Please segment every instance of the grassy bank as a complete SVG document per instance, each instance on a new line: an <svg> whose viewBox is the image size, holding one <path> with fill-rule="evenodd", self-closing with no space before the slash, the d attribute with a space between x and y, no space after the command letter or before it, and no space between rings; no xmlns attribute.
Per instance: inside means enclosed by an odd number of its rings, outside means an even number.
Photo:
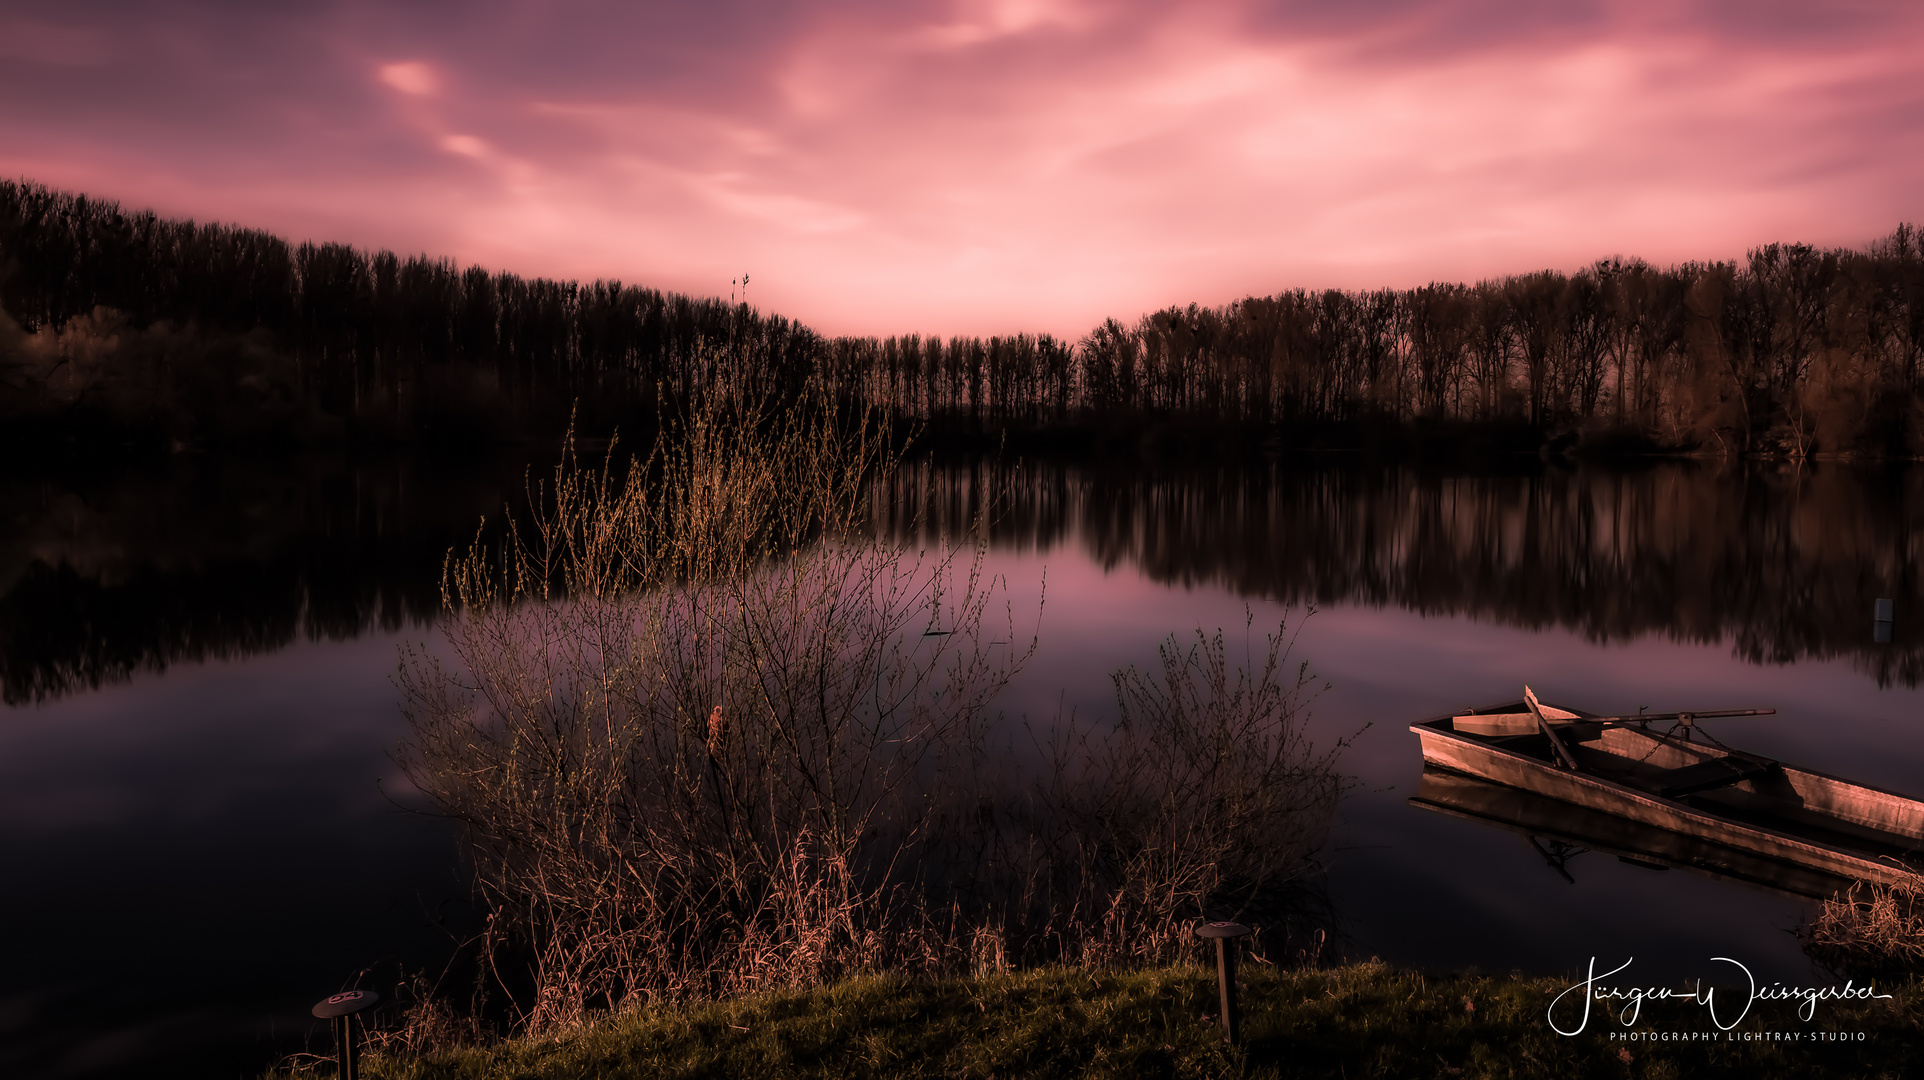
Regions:
<svg viewBox="0 0 1924 1080"><path fill-rule="evenodd" d="M1315 973L1245 967L1245 1043L1239 1050L1224 1047L1212 1015L1216 1010L1213 972L1192 966L1096 976L1063 969L933 983L870 976L807 992L773 992L718 1002L649 1008L611 1017L575 1033L417 1057L369 1058L365 1074L387 1080L440 1080L680 1077L875 1077L1156 1076L1183 1077L1597 1077L1803 1076L1899 1077L1908 1075L1924 1015L1924 986L1913 981L1885 1001L1818 1004L1813 1022L1799 1021L1794 1003L1757 1001L1736 1031L1803 1035L1801 1041L1625 1042L1614 1032L1715 1032L1700 1005L1646 1003L1640 1022L1627 1030L1598 1013L1576 1037L1559 1036L1545 1021L1549 1003L1570 984L1565 979L1469 974L1434 976L1366 964ZM1812 1033L1851 1032L1853 1041L1811 1041Z"/></svg>

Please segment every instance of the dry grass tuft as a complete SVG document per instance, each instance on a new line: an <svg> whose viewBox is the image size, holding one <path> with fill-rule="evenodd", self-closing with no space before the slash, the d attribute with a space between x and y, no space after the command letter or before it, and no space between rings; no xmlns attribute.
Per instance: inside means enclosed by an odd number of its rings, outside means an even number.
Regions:
<svg viewBox="0 0 1924 1080"><path fill-rule="evenodd" d="M1798 931L1807 955L1836 973L1853 977L1892 979L1924 975L1924 878L1912 877L1889 883L1860 883L1824 902L1816 914Z"/></svg>

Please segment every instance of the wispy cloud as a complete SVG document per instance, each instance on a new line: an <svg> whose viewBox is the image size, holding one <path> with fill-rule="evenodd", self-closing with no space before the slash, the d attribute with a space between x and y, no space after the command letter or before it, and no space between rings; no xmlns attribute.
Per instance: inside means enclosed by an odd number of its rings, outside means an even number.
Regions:
<svg viewBox="0 0 1924 1080"><path fill-rule="evenodd" d="M831 331L1080 331L1105 315L1301 286L1401 284L1584 263L1614 251L1667 260L1733 256L1767 239L1857 244L1924 210L1924 94L1913 74L1924 18L1909 5L1851 4L1815 21L1802 4L1537 4L1511 0L1357 0L1351 3L1094 4L1039 1L817 4L360 6L275 11L103 4L33 18L62 58L0 64L0 168L171 210L437 252L534 273L613 277L714 294L747 267L763 302ZM106 54L123 57L108 74L76 65Z"/></svg>

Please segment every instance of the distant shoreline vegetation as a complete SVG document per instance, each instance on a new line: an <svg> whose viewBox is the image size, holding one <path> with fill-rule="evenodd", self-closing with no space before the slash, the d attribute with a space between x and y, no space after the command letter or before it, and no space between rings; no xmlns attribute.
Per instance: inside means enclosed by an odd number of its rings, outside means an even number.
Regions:
<svg viewBox="0 0 1924 1080"><path fill-rule="evenodd" d="M166 219L24 181L0 181L0 431L12 446L107 451L235 446L453 445L556 438L573 412L582 434L648 436L662 408L720 380L780 398L819 378L849 405L922 427L927 443L1203 458L1292 449L1356 450L1387 456L1700 454L1776 458L1914 458L1924 454L1924 234L1907 224L1862 251L1770 243L1737 262L1688 263L1665 269L1613 257L1569 275L1549 270L1481 282L1366 291L1291 291L1216 307L1169 307L1128 324L1110 319L1073 344L1049 336L826 338L793 321L720 299L701 299L608 281L560 282L333 244L293 244L263 231Z"/></svg>

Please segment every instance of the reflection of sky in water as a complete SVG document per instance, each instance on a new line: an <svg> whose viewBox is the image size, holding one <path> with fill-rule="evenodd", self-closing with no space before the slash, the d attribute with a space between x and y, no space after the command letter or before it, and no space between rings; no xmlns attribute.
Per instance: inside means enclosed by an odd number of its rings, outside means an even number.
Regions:
<svg viewBox="0 0 1924 1080"><path fill-rule="evenodd" d="M381 793L396 788L389 753L403 733L391 677L398 637L381 633L345 643L307 643L245 660L180 666L102 690L0 714L0 923L16 930L0 983L0 1072L11 1076L120 1067L198 1045L191 1072L226 1062L251 1071L274 1052L260 1039L310 1031L305 1008L363 965L395 957L426 965L437 951L429 914L463 893L447 828L401 811ZM1306 621L1295 653L1335 686L1314 703L1318 744L1359 732L1341 765L1358 779L1327 852L1335 905L1357 953L1430 966L1562 971L1634 957L1644 978L1711 975L1710 956L1739 957L1765 978L1809 978L1789 930L1803 913L1800 902L1675 871L1654 873L1596 853L1572 860L1573 888L1515 835L1406 806L1421 764L1411 720L1515 696L1526 678L1549 699L1601 710L1773 704L1778 716L1725 721L1717 730L1731 744L1876 785L1917 791L1924 749L1909 733L1920 692L1878 689L1844 660L1759 668L1732 658L1729 648L1649 640L1598 646L1566 631L1534 632L1456 618L1423 618L1399 609L1336 605ZM1222 588L1157 586L1125 564L1107 573L1074 544L991 556L989 570L1007 576L1018 641L1026 639L1045 565L1048 584L1039 651L1002 702L1009 715L1046 723L1060 703L1092 718L1113 714L1107 672L1125 663L1148 664L1165 635L1224 626L1238 642L1247 601ZM1275 626L1276 605L1250 600L1257 634Z"/></svg>
<svg viewBox="0 0 1924 1080"><path fill-rule="evenodd" d="M252 1074L311 1027L305 1008L365 964L399 958L412 965L438 963L429 914L449 899L465 897L447 831L439 822L401 812L376 784L395 790L388 754L402 733L393 686L396 638L380 635L345 643L308 643L238 662L185 665L45 706L0 711L0 924L13 928L0 984L0 1075L117 1074L133 1061L171 1060L183 1075Z"/></svg>
<svg viewBox="0 0 1924 1080"><path fill-rule="evenodd" d="M1356 780L1326 854L1336 909L1356 953L1423 965L1562 972L1635 957L1634 972L1646 977L1718 976L1713 955L1740 958L1762 977L1810 980L1809 966L1790 934L1806 910L1796 899L1675 870L1655 872L1591 852L1569 862L1576 885L1567 884L1517 835L1408 806L1422 763L1411 722L1460 708L1516 698L1526 680L1549 699L1605 712L1770 705L1776 716L1724 720L1709 730L1732 745L1868 784L1924 796L1924 742L1911 733L1924 691L1879 688L1845 659L1762 668L1736 659L1727 645L1680 644L1651 638L1600 646L1564 629L1537 632L1456 617L1424 617L1400 609L1341 605L1321 610L1303 623L1295 655L1334 686L1315 700L1313 730L1319 746L1355 734L1340 764ZM1282 608L1213 587L1161 587L1123 567L1106 574L1073 545L1044 553L994 558L994 569L1008 576L1019 617L1044 564L1049 578L1040 649L1007 698L1010 713L1052 716L1059 687L1068 687L1067 703L1103 716L1114 710L1105 673L1125 663L1151 664L1156 642L1171 631L1225 628L1234 646L1248 607L1255 615L1254 634L1274 627Z"/></svg>

